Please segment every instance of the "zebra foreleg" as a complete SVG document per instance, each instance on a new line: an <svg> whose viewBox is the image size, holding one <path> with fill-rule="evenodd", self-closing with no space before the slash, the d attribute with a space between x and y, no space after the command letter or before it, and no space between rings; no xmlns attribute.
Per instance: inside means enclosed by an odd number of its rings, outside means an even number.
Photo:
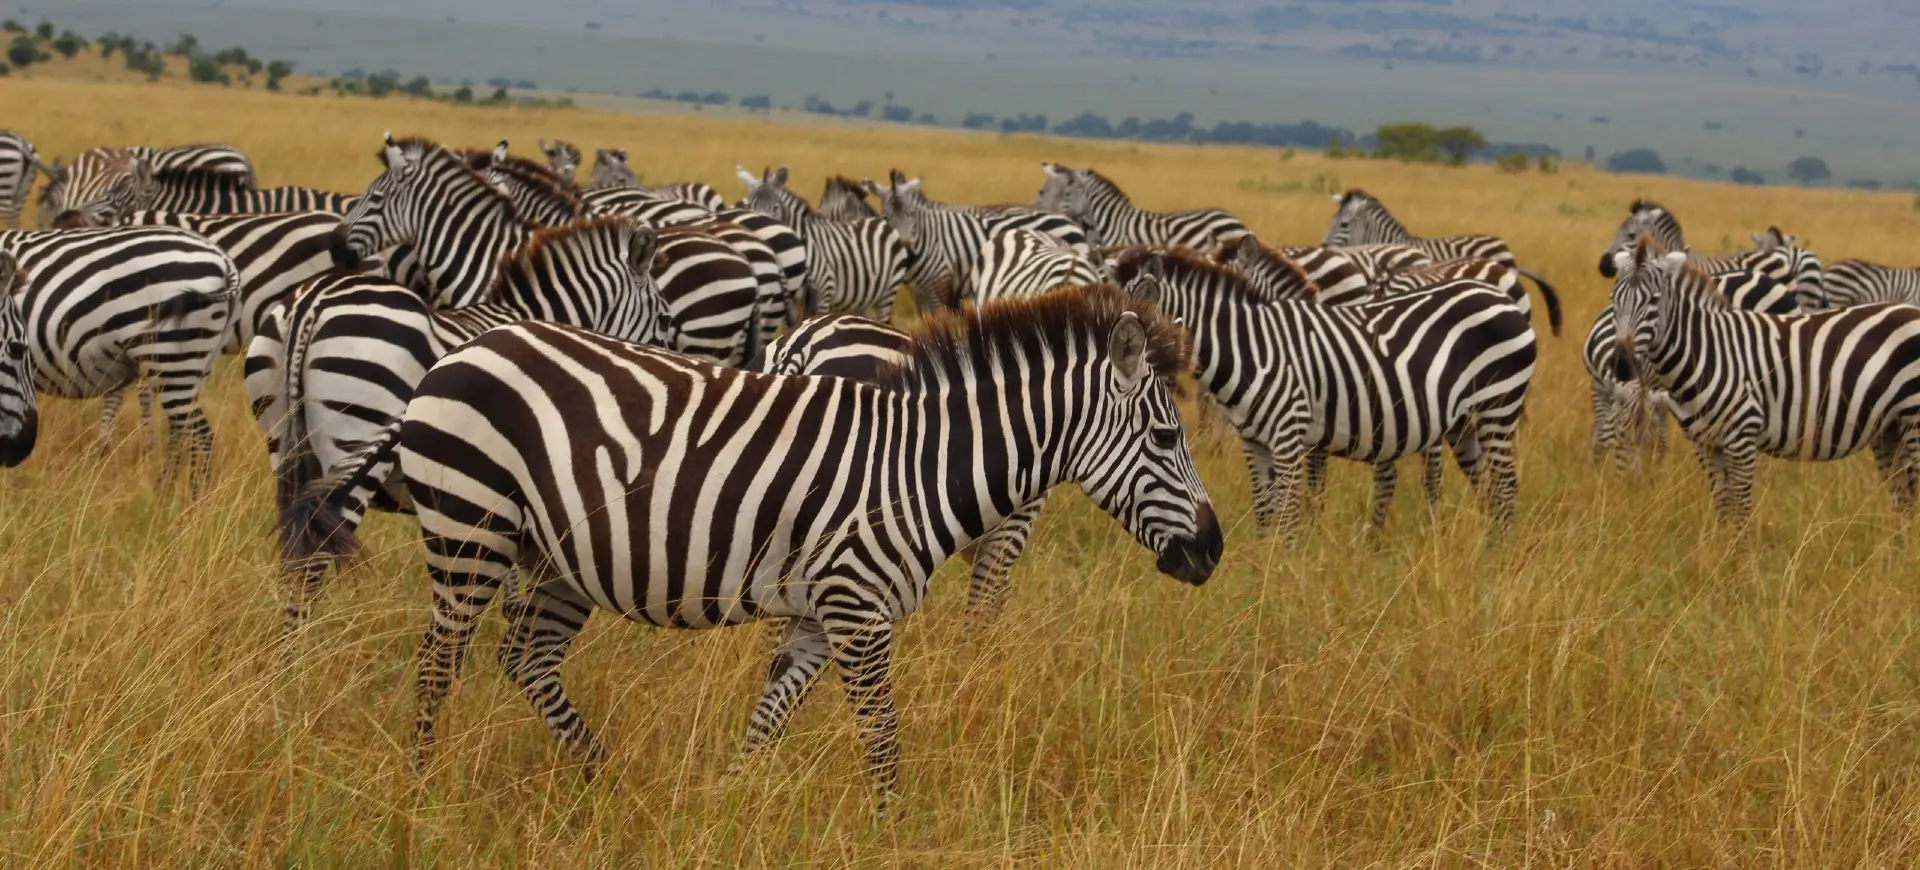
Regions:
<svg viewBox="0 0 1920 870"><path fill-rule="evenodd" d="M526 594L503 601L503 610L510 624L497 652L499 663L537 713L541 715L556 741L584 757L583 777L590 782L606 759L605 749L594 736L567 695L559 672L569 647L591 615L592 605L576 596L566 586L551 581L551 573L543 570L533 577Z"/></svg>
<svg viewBox="0 0 1920 870"><path fill-rule="evenodd" d="M1271 526L1274 518L1273 456L1266 444L1255 439L1243 438L1243 451L1249 469L1251 498L1257 525L1263 529Z"/></svg>
<svg viewBox="0 0 1920 870"><path fill-rule="evenodd" d="M816 619L788 619L783 636L773 652L762 693L750 718L742 749L742 757L731 769L736 773L743 767L747 757L784 735L792 714L811 689L819 673L833 653L828 635Z"/></svg>
<svg viewBox="0 0 1920 870"><path fill-rule="evenodd" d="M997 620L1004 607L1010 583L1011 568L1020 557L1046 499L1044 496L1018 508L980 541L972 571L967 608L967 629L969 633L983 629Z"/></svg>
<svg viewBox="0 0 1920 870"><path fill-rule="evenodd" d="M1383 530L1397 486L1397 468L1394 460L1384 460L1373 463L1374 492L1370 527L1376 531Z"/></svg>
<svg viewBox="0 0 1920 870"><path fill-rule="evenodd" d="M115 443L116 425L121 408L125 400L126 387L122 386L109 392L103 397L100 418L97 424L95 449L97 454L104 457L111 453Z"/></svg>
<svg viewBox="0 0 1920 870"><path fill-rule="evenodd" d="M1916 475L1915 460L1920 457L1920 427L1908 424L1886 432L1872 444L1877 467L1883 481L1892 495L1894 510L1903 515L1912 514L1916 491Z"/></svg>
<svg viewBox="0 0 1920 870"><path fill-rule="evenodd" d="M1423 468L1423 492L1429 512L1432 512L1439 498L1443 479L1445 457L1443 445L1436 443L1423 450L1421 455Z"/></svg>
<svg viewBox="0 0 1920 870"><path fill-rule="evenodd" d="M1306 497L1317 504L1325 494L1327 479L1328 454L1325 448L1315 447L1307 453L1305 471L1304 469Z"/></svg>
<svg viewBox="0 0 1920 870"><path fill-rule="evenodd" d="M1278 525L1289 540L1297 538L1302 524L1302 480L1310 451L1301 446L1294 446L1273 451L1271 460L1272 480L1268 487L1270 510Z"/></svg>

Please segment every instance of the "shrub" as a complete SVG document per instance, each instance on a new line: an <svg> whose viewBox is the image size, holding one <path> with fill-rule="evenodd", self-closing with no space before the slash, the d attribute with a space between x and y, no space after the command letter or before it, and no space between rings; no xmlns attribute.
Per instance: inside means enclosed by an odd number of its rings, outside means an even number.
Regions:
<svg viewBox="0 0 1920 870"><path fill-rule="evenodd" d="M416 75L402 87L403 92L413 96L430 98L433 94L430 80L425 75Z"/></svg>
<svg viewBox="0 0 1920 870"><path fill-rule="evenodd" d="M367 93L371 96L378 98L383 98L395 90L397 86L397 77L392 77L382 74L368 77L365 81Z"/></svg>
<svg viewBox="0 0 1920 870"><path fill-rule="evenodd" d="M768 110L771 106L770 96L765 95L752 95L740 99L739 106L743 108L750 109Z"/></svg>
<svg viewBox="0 0 1920 870"><path fill-rule="evenodd" d="M216 83L224 85L230 84L230 80L219 62L213 58L199 57L191 60L188 71L191 79L196 82L205 83Z"/></svg>
<svg viewBox="0 0 1920 870"><path fill-rule="evenodd" d="M1611 172L1665 173L1668 168L1655 150L1648 148L1637 148L1611 155L1606 162L1606 169Z"/></svg>
<svg viewBox="0 0 1920 870"><path fill-rule="evenodd" d="M451 95L454 102L464 104L473 102L474 95L471 87L463 85Z"/></svg>
<svg viewBox="0 0 1920 870"><path fill-rule="evenodd" d="M1744 167L1735 167L1731 172L1729 177L1734 183L1742 185L1763 185L1765 181L1763 176Z"/></svg>
<svg viewBox="0 0 1920 870"><path fill-rule="evenodd" d="M87 44L85 40L67 31L51 43L52 47L64 57L70 59L76 56Z"/></svg>
<svg viewBox="0 0 1920 870"><path fill-rule="evenodd" d="M175 43L168 49L168 53L183 56L192 56L198 47L197 37L187 33L181 33Z"/></svg>
<svg viewBox="0 0 1920 870"><path fill-rule="evenodd" d="M7 60L17 67L25 68L36 62L39 58L39 50L30 36L23 34L15 37L9 46L6 53Z"/></svg>
<svg viewBox="0 0 1920 870"><path fill-rule="evenodd" d="M1551 155L1545 154L1539 154L1537 161L1537 167L1539 172L1546 174L1550 174L1557 173L1559 168L1559 160Z"/></svg>
<svg viewBox="0 0 1920 870"><path fill-rule="evenodd" d="M48 41L53 39L55 34L55 29L53 24L49 21L44 20L36 26L35 33L41 41Z"/></svg>
<svg viewBox="0 0 1920 870"><path fill-rule="evenodd" d="M509 102L511 98L505 87L498 87L488 99L487 102L495 104L500 104Z"/></svg>
<svg viewBox="0 0 1920 870"><path fill-rule="evenodd" d="M1804 156L1794 160L1788 165L1787 172L1790 177L1803 185L1831 179L1832 174L1826 162L1821 158L1813 156Z"/></svg>
<svg viewBox="0 0 1920 870"><path fill-rule="evenodd" d="M1496 169L1503 173L1514 174L1521 173L1527 170L1530 164L1529 156L1525 152L1515 151L1503 155L1495 160Z"/></svg>

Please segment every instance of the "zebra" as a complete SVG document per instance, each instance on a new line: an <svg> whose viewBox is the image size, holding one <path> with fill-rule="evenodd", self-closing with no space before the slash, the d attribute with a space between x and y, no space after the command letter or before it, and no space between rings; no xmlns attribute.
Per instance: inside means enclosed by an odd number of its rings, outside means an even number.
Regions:
<svg viewBox="0 0 1920 870"><path fill-rule="evenodd" d="M1038 231L1016 227L998 232L985 243L968 272L968 289L962 296L980 304L1003 299L1033 297L1064 285L1084 285L1100 283L1107 279L1103 269L1088 256L1061 245L1052 237Z"/></svg>
<svg viewBox="0 0 1920 870"><path fill-rule="evenodd" d="M747 369L770 374L842 377L877 383L889 366L897 366L911 355L913 338L899 329L854 315L825 315L808 319L778 339ZM1015 509L997 527L990 529L974 542L972 555L962 551L972 565L966 610L970 627L992 623L1004 606L1012 567L1023 552L1044 501L1045 495Z"/></svg>
<svg viewBox="0 0 1920 870"><path fill-rule="evenodd" d="M1267 247L1252 233L1235 241L1221 246L1215 255L1216 262L1240 271L1257 284L1267 281L1289 282L1296 269L1312 287L1309 292L1323 301L1371 298L1373 275L1341 249L1318 246L1288 246L1277 249Z"/></svg>
<svg viewBox="0 0 1920 870"><path fill-rule="evenodd" d="M404 411L414 386L438 357L500 323L529 319L570 323L630 342L663 343L671 332L669 316L651 275L657 231L624 218L599 218L539 231L501 267L486 302L458 309L431 310L414 291L375 276L335 273L312 280L284 310L284 316L249 347L246 387L274 469L283 519L295 508L294 496L348 455L348 444L377 433ZM290 582L283 633L289 637L306 623L331 561L299 554L282 559ZM352 494L346 521L331 533L351 537L370 505L390 509L406 506L402 481L374 481ZM282 551L296 554L298 542L287 540Z"/></svg>
<svg viewBox="0 0 1920 870"><path fill-rule="evenodd" d="M1583 346L1583 360L1589 379L1593 416L1589 450L1595 463L1612 453L1616 472L1625 474L1636 461L1627 448L1651 445L1664 450L1667 418L1673 411L1664 390L1650 389L1635 374L1631 363L1619 354L1611 303L1599 312ZM1791 286L1768 275L1751 272L1724 272L1709 276L1716 292L1734 308L1769 314L1790 314L1801 310ZM1642 322L1636 345L1650 340L1651 324Z"/></svg>
<svg viewBox="0 0 1920 870"><path fill-rule="evenodd" d="M1823 274L1823 307L1838 308L1874 302L1898 302L1911 305L1920 305L1920 269L1883 266L1859 259L1844 259L1827 266Z"/></svg>
<svg viewBox="0 0 1920 870"><path fill-rule="evenodd" d="M1898 512L1910 515L1920 477L1920 309L1896 303L1871 303L1834 310L1775 316L1738 309L1714 289L1710 276L1688 264L1685 251L1666 252L1650 237L1615 255L1616 280L1612 293L1617 351L1638 368L1650 387L1663 390L1705 468L1721 520L1742 525L1751 513L1751 486L1758 454L1806 460L1832 460L1870 447Z"/></svg>
<svg viewBox="0 0 1920 870"><path fill-rule="evenodd" d="M788 225L807 243L808 269L802 294L810 313L862 313L874 320L884 320L892 305L896 289L903 281L916 256L899 234L885 220L869 219L840 224L826 219L787 187L788 171L784 165L757 178L743 168L736 167L737 175L746 186L745 207Z"/></svg>
<svg viewBox="0 0 1920 870"><path fill-rule="evenodd" d="M877 218L881 216L867 200L868 191L866 183L835 174L827 179L816 210L821 216L829 220L840 222Z"/></svg>
<svg viewBox="0 0 1920 870"><path fill-rule="evenodd" d="M686 182L657 187L645 187L629 164L627 151L620 149L597 148L594 164L587 187L588 191L599 190L624 190L636 192L657 200L671 200L696 206L710 212L716 212L726 208L726 201L713 187L701 182ZM578 165L579 155L576 149L572 158L574 167ZM573 178L573 169L568 169L566 177Z"/></svg>
<svg viewBox="0 0 1920 870"><path fill-rule="evenodd" d="M381 153L387 167L346 215L332 240L331 252L336 267L353 271L374 254L406 244L411 248L431 303L438 308L462 307L480 300L492 285L498 262L532 238L535 227L522 217L509 195L470 167L467 157L420 140L397 140L388 133Z"/></svg>
<svg viewBox="0 0 1920 870"><path fill-rule="evenodd" d="M81 230L0 231L0 249L9 252L29 278L17 295L26 326L36 390L53 396L76 399L104 396L143 378L152 378L168 424L169 448L161 478L171 481L186 467L190 491L200 492L212 477L213 434L197 396L224 342L240 286L239 271L221 248L189 232L169 227L113 227Z"/></svg>
<svg viewBox="0 0 1920 870"><path fill-rule="evenodd" d="M49 179L39 198L41 228L75 228L117 225L133 210L166 210L196 213L234 213L318 209L343 210L349 199L346 195L293 187L260 191L251 164L240 151L227 146L188 146L158 149L135 146L128 148L95 148L81 154L70 166L58 163L43 168Z"/></svg>
<svg viewBox="0 0 1920 870"><path fill-rule="evenodd" d="M1201 388L1214 395L1241 436L1253 484L1256 521L1264 527L1276 523L1289 535L1297 533L1302 476L1315 450L1372 464L1376 475L1372 525L1383 526L1396 482L1395 459L1444 443L1482 495L1497 527L1511 526L1516 485L1512 444L1538 354L1531 326L1504 294L1477 282L1456 279L1419 292L1356 305L1329 308L1304 295L1268 296L1239 274L1189 250L1140 248L1121 257L1114 274L1130 290L1186 324L1192 335Z"/></svg>
<svg viewBox="0 0 1920 870"><path fill-rule="evenodd" d="M1514 269L1533 282L1541 294L1552 333L1559 336L1562 328L1562 317L1557 293L1544 278L1519 266L1517 260L1506 242L1498 237L1489 235L1464 235L1430 238L1415 237L1394 217L1376 197L1357 188L1333 196L1337 209L1322 244L1332 246L1349 246L1379 243L1392 243L1409 245L1425 251L1435 263L1463 259L1480 259L1491 260Z"/></svg>
<svg viewBox="0 0 1920 870"><path fill-rule="evenodd" d="M0 467L11 468L20 465L32 454L37 438L37 395L28 333L19 296L27 282L27 277L12 254L0 249Z"/></svg>
<svg viewBox="0 0 1920 870"><path fill-rule="evenodd" d="M1246 224L1224 211L1212 208L1178 212L1152 212L1137 208L1118 185L1092 168L1073 170L1049 163L1042 164L1048 180L1035 204L1037 208L1064 214L1084 229L1090 245L1146 245L1183 246L1210 254L1248 234Z"/></svg>
<svg viewBox="0 0 1920 870"><path fill-rule="evenodd" d="M1183 332L1167 319L1109 287L988 306L973 316L934 316L904 363L887 367L876 382L741 373L553 324L529 322L498 327L441 359L421 381L402 421L306 498L319 529L337 517L337 496L397 464L419 516L433 591L433 621L421 645L415 765L429 760L440 710L474 626L518 565L532 572L523 594L502 597L509 623L499 660L561 744L584 754L589 780L607 755L568 697L559 674L568 646L596 608L661 627L712 628L772 617L788 621L743 743L742 762L779 736L824 665L835 663L861 729L878 815L884 816L898 783L897 725L890 672L894 624L918 608L935 567L1018 505L1061 483L1073 482L1158 557L1158 570L1195 587L1209 579L1223 549L1219 525L1188 450L1168 380L1185 365ZM566 444L599 457L589 469Z"/></svg>
<svg viewBox="0 0 1920 870"><path fill-rule="evenodd" d="M915 267L907 276L923 312L930 306L957 307L959 294L969 285L971 266L980 258L982 249L997 233L1016 228L1032 229L1054 238L1077 253L1088 253L1087 235L1070 220L1051 214L1015 209L989 211L934 202L925 197L920 179L908 179L899 170L892 170L888 188L866 183L882 204L881 215L915 251Z"/></svg>
<svg viewBox="0 0 1920 870"><path fill-rule="evenodd" d="M1641 235L1650 236L1664 251L1687 251L1691 265L1710 274L1725 272L1751 272L1767 275L1785 283L1798 294L1800 307L1809 310L1826 306L1822 265L1817 256L1795 244L1796 240L1776 227L1769 227L1765 233L1753 234L1754 249L1715 255L1694 252L1687 246L1680 223L1670 210L1656 202L1644 198L1634 200L1629 207L1629 212L1600 258L1598 270L1603 278L1615 278L1615 258L1618 253L1631 250Z"/></svg>
<svg viewBox="0 0 1920 870"><path fill-rule="evenodd" d="M555 140L551 145L543 138L536 141L547 162L548 167L554 175L570 185L576 184L577 175L582 159L582 153L579 148L570 142ZM595 179L599 177L599 169L596 165L594 172ZM603 186L598 184L589 184L594 187Z"/></svg>
<svg viewBox="0 0 1920 870"><path fill-rule="evenodd" d="M0 130L0 229L19 229L22 212L36 180L43 167L33 146L25 137L12 131Z"/></svg>
<svg viewBox="0 0 1920 870"><path fill-rule="evenodd" d="M640 188L640 179L629 165L626 150L620 149L596 148L595 159L587 185L589 189L606 188Z"/></svg>

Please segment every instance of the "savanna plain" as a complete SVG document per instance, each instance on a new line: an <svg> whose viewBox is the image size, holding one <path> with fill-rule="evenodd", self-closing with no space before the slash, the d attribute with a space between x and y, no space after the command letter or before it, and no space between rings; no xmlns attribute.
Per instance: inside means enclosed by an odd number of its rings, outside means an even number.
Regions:
<svg viewBox="0 0 1920 870"><path fill-rule="evenodd" d="M1609 292L1594 266L1631 199L1652 195L1681 217L1696 248L1724 251L1776 223L1831 260L1851 256L1910 264L1920 218L1911 195L1717 186L1569 167L1520 175L1254 150L1148 147L882 127L286 95L175 83L18 76L0 80L1 119L52 158L97 145L231 142L254 157L263 182L359 191L375 174L382 131L532 152L537 137L627 148L648 182L702 179L735 196L734 166L792 165L796 190L812 195L828 173L881 177L892 166L922 177L934 198L975 203L1030 200L1044 160L1098 167L1149 208L1224 206L1273 243L1317 242L1333 209L1327 194L1358 185L1380 196L1416 233L1497 232L1559 287L1568 311L1566 335L1552 337L1535 307L1542 355L1519 441L1520 509L1515 529L1495 539L1456 469L1431 513L1407 476L1385 533L1364 532L1369 474L1336 460L1325 504L1297 544L1255 531L1238 444L1217 427L1193 442L1228 538L1222 567L1197 590L1155 575L1152 557L1077 494L1051 503L1016 574L1008 612L984 632L963 630L964 566L950 562L904 633L895 664L903 756L902 796L877 824L852 720L831 677L800 712L786 740L729 777L766 661L762 631L672 632L597 617L568 659L569 688L613 752L604 776L588 786L491 658L502 622L489 618L442 720L442 746L429 770L410 768L414 656L429 604L412 518L376 515L363 531L367 556L331 587L297 656L278 648L270 470L245 406L238 359L223 360L207 389L218 449L216 484L198 499L154 485L162 456L128 413L104 459L90 448L100 403L43 399L39 452L0 482L0 865L27 867L730 866L1913 866L1920 861L1920 607L1912 523L1895 514L1866 457L1821 465L1763 461L1750 528L1717 527L1703 477L1682 438L1636 476L1620 477L1589 460L1587 387L1578 345Z"/></svg>

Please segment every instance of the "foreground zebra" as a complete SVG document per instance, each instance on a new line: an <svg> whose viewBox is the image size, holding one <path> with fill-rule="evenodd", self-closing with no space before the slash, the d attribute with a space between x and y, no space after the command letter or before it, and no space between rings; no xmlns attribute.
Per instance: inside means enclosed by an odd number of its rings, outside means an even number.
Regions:
<svg viewBox="0 0 1920 870"><path fill-rule="evenodd" d="M174 479L185 466L191 491L200 491L212 477L213 432L197 399L205 379L224 344L240 284L239 272L221 249L186 231L164 227L116 228L85 230L0 232L0 249L12 254L29 278L17 295L28 338L35 386L40 392L63 398L94 398L114 392L144 378L152 379L168 423L169 445L162 480Z"/></svg>
<svg viewBox="0 0 1920 870"><path fill-rule="evenodd" d="M1322 244L1332 246L1347 246L1386 243L1410 245L1426 252L1435 263L1466 259L1490 260L1512 268L1535 284L1542 296L1552 333L1557 336L1562 330L1562 315L1556 291L1543 277L1521 268L1507 243L1498 237L1489 235L1464 235L1430 238L1417 238L1391 215L1377 198L1360 189L1352 189L1333 197L1337 209Z"/></svg>
<svg viewBox="0 0 1920 870"><path fill-rule="evenodd" d="M1241 435L1252 480L1256 518L1263 526L1275 523L1290 534L1298 529L1303 478L1316 451L1372 464L1375 471L1374 526L1384 524L1397 479L1394 461L1441 444L1449 446L1463 472L1481 490L1491 517L1500 527L1512 523L1515 491L1513 440L1536 360L1535 337L1525 317L1496 289L1468 280L1449 281L1418 292L1360 305L1327 308L1304 295L1268 297L1242 276L1189 251L1140 249L1125 254L1115 266L1115 277L1183 323L1193 334L1197 378Z"/></svg>
<svg viewBox="0 0 1920 870"><path fill-rule="evenodd" d="M784 165L757 178L739 166L736 173L748 191L741 205L790 226L807 244L807 270L804 294L810 313L858 313L876 320L888 319L895 294L915 256L897 232L883 220L867 219L841 223L826 219L787 187L788 171Z"/></svg>
<svg viewBox="0 0 1920 870"><path fill-rule="evenodd" d="M890 677L894 624L917 610L936 566L1018 506L1061 483L1074 482L1158 557L1159 570L1195 586L1208 579L1222 549L1220 529L1187 449L1168 381L1187 364L1179 327L1108 287L986 307L975 317L935 317L904 360L871 385L842 378L779 377L728 370L551 324L521 323L495 329L442 359L421 382L402 422L314 498L325 515L340 494L397 462L419 512L435 611L421 648L416 746L423 762L432 744L439 710L478 619L518 566L532 571L523 593L504 602L510 624L498 658L560 742L584 753L591 777L606 754L567 696L559 674L568 646L597 607L662 627L711 628L771 617L789 620L742 746L748 756L783 734L792 713L830 660L839 672L860 728L882 815L898 782L897 724Z"/></svg>
<svg viewBox="0 0 1920 870"><path fill-rule="evenodd" d="M1248 234L1246 224L1224 211L1212 208L1177 212L1155 212L1138 209L1118 185L1091 168L1075 170L1049 163L1041 164L1047 179L1034 203L1035 210L1064 214L1084 229L1088 244L1102 246L1157 245L1187 247L1210 254Z"/></svg>
<svg viewBox="0 0 1920 870"><path fill-rule="evenodd" d="M278 480L284 529L301 527L291 516L294 496L348 456L351 445L375 436L404 412L414 386L436 359L494 325L532 318L574 324L630 342L664 343L668 338L665 308L652 278L657 232L624 219L604 218L541 231L503 265L485 303L456 309L432 310L414 291L374 276L333 274L306 285L269 330L261 333L249 348L246 388ZM284 570L292 581L284 627L289 636L304 624L331 562L286 541ZM375 479L342 497L343 520L327 534L350 540L370 504L388 508L405 504L402 481Z"/></svg>
<svg viewBox="0 0 1920 870"><path fill-rule="evenodd" d="M1888 267L1857 259L1846 259L1834 263L1826 268L1823 275L1822 294L1825 307L1836 308L1875 302L1896 302L1920 306L1920 269Z"/></svg>
<svg viewBox="0 0 1920 870"><path fill-rule="evenodd" d="M32 143L13 131L0 130L0 228L18 230L23 209L35 182L36 175L43 169Z"/></svg>
<svg viewBox="0 0 1920 870"><path fill-rule="evenodd" d="M1734 308L1705 273L1688 265L1685 252L1665 252L1652 239L1642 239L1632 250L1616 253L1613 304L1618 351L1640 370L1649 387L1665 390L1676 416L1705 467L1721 519L1743 524L1751 512L1751 486L1758 454L1807 460L1835 460L1869 447L1899 512L1911 513L1920 476L1920 307L1877 302L1832 311L1772 316Z"/></svg>
<svg viewBox="0 0 1920 870"><path fill-rule="evenodd" d="M1616 255L1624 251L1630 252L1641 235L1649 236L1665 251L1686 251L1691 265L1705 273L1749 272L1767 276L1784 284L1798 295L1797 303L1800 308L1810 310L1828 306L1825 296L1823 268L1820 260L1810 251L1796 246L1794 237L1773 226L1763 233L1751 234L1755 249L1713 255L1694 252L1686 244L1680 223L1670 210L1651 200L1637 199L1629 205L1629 212L1600 258L1599 273L1610 280L1616 276Z"/></svg>
<svg viewBox="0 0 1920 870"><path fill-rule="evenodd" d="M27 278L12 254L0 249L0 467L16 467L31 455L37 439L37 392L35 388L29 338L18 295L24 290Z"/></svg>

